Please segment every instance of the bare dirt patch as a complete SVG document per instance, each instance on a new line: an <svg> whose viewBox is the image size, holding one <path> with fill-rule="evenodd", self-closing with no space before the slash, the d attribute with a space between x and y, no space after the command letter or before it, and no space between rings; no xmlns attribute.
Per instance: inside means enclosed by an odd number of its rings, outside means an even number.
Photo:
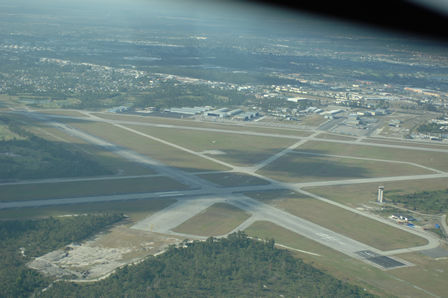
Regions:
<svg viewBox="0 0 448 298"><path fill-rule="evenodd" d="M91 281L100 279L112 272L117 268L127 264L138 262L148 255L154 255L164 250L168 245L180 243L181 239L172 237L168 238L162 235L154 233L130 229L125 225L119 225L106 232L98 234L95 238L90 239L80 244L71 244L62 249L56 250L40 257L29 263L28 266L41 272L46 275L58 278L63 278L81 281Z"/></svg>

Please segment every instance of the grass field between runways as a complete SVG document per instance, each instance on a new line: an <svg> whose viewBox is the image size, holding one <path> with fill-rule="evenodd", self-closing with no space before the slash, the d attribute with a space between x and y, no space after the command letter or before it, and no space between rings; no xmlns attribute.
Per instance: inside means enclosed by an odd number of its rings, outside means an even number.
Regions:
<svg viewBox="0 0 448 298"><path fill-rule="evenodd" d="M6 185L0 186L0 201L40 200L45 199L51 199L88 196L107 195L134 193L154 192L163 191L184 190L188 189L188 187L168 177L162 176L158 177L136 178L129 178L105 180L82 181L51 183L21 184Z"/></svg>
<svg viewBox="0 0 448 298"><path fill-rule="evenodd" d="M381 250L390 250L424 245L428 242L423 238L417 236L402 230L349 211L312 198L304 197L303 195L287 194L278 196L275 192L271 192L271 198L268 193L260 196L255 193L245 193L247 195L260 200L299 217L307 220L353 239Z"/></svg>
<svg viewBox="0 0 448 298"><path fill-rule="evenodd" d="M119 146L131 149L131 150L159 161L167 165L179 168L186 171L193 172L197 171L228 170L228 168L214 162L170 146L161 143L151 139L112 125L113 124L94 122L85 122L83 123L70 123L70 125Z"/></svg>
<svg viewBox="0 0 448 298"><path fill-rule="evenodd" d="M252 125L255 123L239 122L223 122L201 121L197 121L193 119L181 119L165 117L151 116L125 115L121 114L121 115L106 113L92 113L96 116L106 119L112 120L138 122L144 124L144 123L170 125L184 127L189 127L213 129L222 129L237 132L246 132L265 133L283 135L300 137L312 135L309 131L291 128L273 127L267 127Z"/></svg>
<svg viewBox="0 0 448 298"><path fill-rule="evenodd" d="M73 150L77 150L87 154L91 158L103 166L117 174L122 175L136 175L155 174L156 172L148 167L125 159L118 155L101 147L90 144L83 140L74 136L65 133L57 128L44 126L40 127L34 127L30 130L37 135L50 141L62 143L69 147Z"/></svg>
<svg viewBox="0 0 448 298"><path fill-rule="evenodd" d="M389 160L410 162L422 165L441 170L448 170L448 153L405 149L399 148L390 148L374 146L347 144L340 144L332 142L318 141L310 141L298 148L297 151L306 151L324 154L340 155L347 156L371 158Z"/></svg>
<svg viewBox="0 0 448 298"><path fill-rule="evenodd" d="M427 174L432 174L434 172L407 164L401 164L386 162L367 160L322 156L318 156L295 152L282 156L277 160L258 171L262 175L285 182L290 182L294 183L329 180L335 180L367 178L412 175Z"/></svg>
<svg viewBox="0 0 448 298"><path fill-rule="evenodd" d="M197 176L203 179L211 182L223 187L234 187L243 186L262 185L266 185L270 183L265 180L261 179L257 177L241 173L228 172L226 173L222 173L202 174Z"/></svg>
<svg viewBox="0 0 448 298"><path fill-rule="evenodd" d="M238 166L250 166L266 159L278 152L298 141L296 139L278 138L261 136L245 135L208 131L200 131L171 128L145 127L143 126L128 126L134 129L144 133L181 146L197 152L205 153L214 158ZM217 155L212 153L217 151Z"/></svg>
<svg viewBox="0 0 448 298"><path fill-rule="evenodd" d="M243 222L251 216L239 208L225 203L216 203L195 216L189 219L174 229L173 232L202 236L217 236L224 235L230 232L240 225Z"/></svg>
<svg viewBox="0 0 448 298"><path fill-rule="evenodd" d="M441 190L444 190L448 188L448 178L444 178L442 179L435 179L413 180L393 182L375 183L368 183L348 185L326 186L303 188L307 191L337 202L345 204L354 207L358 207L370 202L376 201L377 197L378 186L383 185L385 192L393 193L399 195L410 194L415 192ZM385 198L387 202L387 195Z"/></svg>
<svg viewBox="0 0 448 298"><path fill-rule="evenodd" d="M0 219L29 219L46 217L51 216L55 217L60 216L68 216L80 214L103 213L122 213L130 217L131 222L127 225L131 225L163 209L176 202L174 199L166 198L159 199L154 199L146 200L144 199L108 202L88 203L51 206L45 206L37 208L33 207L29 208L11 209L6 209L0 210Z"/></svg>
<svg viewBox="0 0 448 298"><path fill-rule="evenodd" d="M353 283L365 288L381 297L397 296L410 297L422 297L424 293L416 288L409 282L405 280L399 280L389 271L383 271L375 267L345 255L330 248L281 227L273 223L265 221L256 221L244 231L250 236L262 239L273 239L279 244L285 245L294 249L305 251L306 252L291 251L295 256L300 258L316 267L329 273L339 279Z"/></svg>

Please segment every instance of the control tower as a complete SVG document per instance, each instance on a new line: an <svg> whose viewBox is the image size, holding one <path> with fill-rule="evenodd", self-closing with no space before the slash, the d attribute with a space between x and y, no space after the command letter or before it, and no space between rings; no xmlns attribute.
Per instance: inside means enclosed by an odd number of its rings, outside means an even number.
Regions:
<svg viewBox="0 0 448 298"><path fill-rule="evenodd" d="M377 202L382 203L383 203L383 198L384 186L379 186L378 189L378 193Z"/></svg>

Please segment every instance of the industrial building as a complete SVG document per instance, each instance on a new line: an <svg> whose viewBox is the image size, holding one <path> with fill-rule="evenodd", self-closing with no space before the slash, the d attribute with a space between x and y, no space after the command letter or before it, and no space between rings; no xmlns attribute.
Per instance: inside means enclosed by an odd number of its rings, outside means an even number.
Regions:
<svg viewBox="0 0 448 298"><path fill-rule="evenodd" d="M165 112L169 112L174 113L189 115L196 115L201 114L211 109L211 107L207 106L203 106L205 107L189 107L173 108L165 109Z"/></svg>

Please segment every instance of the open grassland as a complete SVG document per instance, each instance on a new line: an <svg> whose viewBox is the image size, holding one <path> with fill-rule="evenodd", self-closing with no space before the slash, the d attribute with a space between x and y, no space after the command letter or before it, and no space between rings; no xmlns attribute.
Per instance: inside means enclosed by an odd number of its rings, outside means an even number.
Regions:
<svg viewBox="0 0 448 298"><path fill-rule="evenodd" d="M128 178L108 180L85 181L50 183L28 184L4 185L0 187L0 201L9 201L32 200L50 199L87 196L108 195L131 193L156 192L161 191L183 190L188 189L188 187L168 177L151 177L149 178Z"/></svg>
<svg viewBox="0 0 448 298"><path fill-rule="evenodd" d="M324 133L320 133L320 134L316 136L316 138L323 139L341 140L352 141L356 140L356 137L344 136L345 135L336 134Z"/></svg>
<svg viewBox="0 0 448 298"><path fill-rule="evenodd" d="M448 179L442 179L409 180L407 181L376 183L372 183L348 185L329 186L313 187L305 188L305 190L310 192L335 201L341 203L354 207L358 207L370 202L376 201L377 197L378 186L382 184L385 188L385 193L400 195L411 194L415 192L427 191L444 190L447 188L448 183ZM387 201L387 194L384 199Z"/></svg>
<svg viewBox="0 0 448 298"><path fill-rule="evenodd" d="M241 173L229 172L225 173L207 174L203 174L197 175L203 179L224 187L252 186L253 185L265 185L270 183L265 180L261 179L257 177Z"/></svg>
<svg viewBox="0 0 448 298"><path fill-rule="evenodd" d="M86 153L94 160L107 169L118 175L140 175L155 174L155 171L147 167L141 165L135 162L129 161L110 151L104 149L98 146L92 145L81 139L67 134L57 128L44 126L38 127L38 123L30 130L35 134L50 141L62 143L84 153Z"/></svg>
<svg viewBox="0 0 448 298"><path fill-rule="evenodd" d="M216 152L220 154L211 155L216 159L240 166L249 166L266 159L276 153L293 144L297 140L291 139L277 138L258 136L232 134L215 132L186 130L174 128L165 128L134 126L128 126L144 133L198 152Z"/></svg>
<svg viewBox="0 0 448 298"><path fill-rule="evenodd" d="M307 220L346 236L381 250L388 250L418 246L426 244L426 240L412 234L354 213L312 198L307 198L300 194L288 194L284 196L279 196L275 192L271 192L271 198L268 193L264 196L254 195L253 198L260 199L276 207L299 217Z"/></svg>
<svg viewBox="0 0 448 298"><path fill-rule="evenodd" d="M159 198L161 199L141 200L132 200L107 202L75 204L69 205L51 206L35 208L5 209L0 211L0 220L11 219L28 219L52 216L70 216L74 214L101 213L107 212L114 213L122 213L130 217L132 222L128 225L133 225L134 223L143 219L158 211L163 209L176 202L174 199L166 198Z"/></svg>
<svg viewBox="0 0 448 298"><path fill-rule="evenodd" d="M173 230L175 232L203 236L215 236L224 235L230 232L243 222L249 217L249 214L238 208L225 203L216 203L197 215L184 222Z"/></svg>
<svg viewBox="0 0 448 298"><path fill-rule="evenodd" d="M308 136L312 134L308 131L290 128L264 127L261 125L257 125L252 122L222 122L218 121L214 122L210 121L201 121L190 119L182 119L148 116L126 115L121 114L121 115L106 113L94 113L94 115L105 119L125 121L136 121L142 123L151 123L182 126L189 127L209 128L216 129L223 129L235 131L246 131L262 133L266 133L282 135L287 135L299 137Z"/></svg>
<svg viewBox="0 0 448 298"><path fill-rule="evenodd" d="M417 266L393 270L391 273L401 279L406 280L420 287L428 290L441 297L446 297L448 290L448 258L440 259L433 259L418 253L409 253L407 254L399 255L399 257L411 262Z"/></svg>
<svg viewBox="0 0 448 298"><path fill-rule="evenodd" d="M78 128L90 134L94 135L119 146L126 147L139 153L159 161L167 165L179 168L186 171L194 172L198 171L227 170L228 168L214 162L210 161L173 147L161 143L112 125L111 124L95 122L81 122L77 123L70 123L71 126Z"/></svg>
<svg viewBox="0 0 448 298"><path fill-rule="evenodd" d="M40 113L54 115L70 116L79 117L85 117L85 115L80 112L76 110L64 109L38 109L37 111Z"/></svg>
<svg viewBox="0 0 448 298"><path fill-rule="evenodd" d="M2 123L1 119L0 118L0 141L7 141L15 139L17 140L22 139L24 139L25 138L9 130L8 126L3 124ZM0 153L0 154L4 154L4 152Z"/></svg>
<svg viewBox="0 0 448 298"><path fill-rule="evenodd" d="M448 144L428 143L414 142L403 140L402 141L398 140L393 140L377 138L367 138L361 142L370 143L380 144L395 145L414 147L427 148L444 149L448 150Z"/></svg>
<svg viewBox="0 0 448 298"><path fill-rule="evenodd" d="M448 153L438 152L426 152L422 151L392 148L371 147L362 145L343 144L331 143L322 141L310 141L301 146L298 150L318 153L323 154L328 154L379 159L411 162L430 167L441 170L448 170Z"/></svg>
<svg viewBox="0 0 448 298"><path fill-rule="evenodd" d="M296 151L283 156L267 166L261 169L259 173L271 178L286 182L304 182L330 180L382 177L418 174L430 174L434 172L410 165L376 161L344 158L301 154Z"/></svg>
<svg viewBox="0 0 448 298"><path fill-rule="evenodd" d="M388 271L384 271L338 252L309 239L269 222L263 221L257 221L244 231L249 235L262 239L275 239L276 243L297 249L320 255L317 256L292 250L293 254L316 267L327 272L340 279L361 286L382 297L393 296L424 297L423 292L413 287L413 285L406 281L400 281Z"/></svg>
<svg viewBox="0 0 448 298"><path fill-rule="evenodd" d="M310 126L314 126L316 127L326 122L328 120L324 118L326 117L319 115L316 114L308 116L300 122L300 124Z"/></svg>

